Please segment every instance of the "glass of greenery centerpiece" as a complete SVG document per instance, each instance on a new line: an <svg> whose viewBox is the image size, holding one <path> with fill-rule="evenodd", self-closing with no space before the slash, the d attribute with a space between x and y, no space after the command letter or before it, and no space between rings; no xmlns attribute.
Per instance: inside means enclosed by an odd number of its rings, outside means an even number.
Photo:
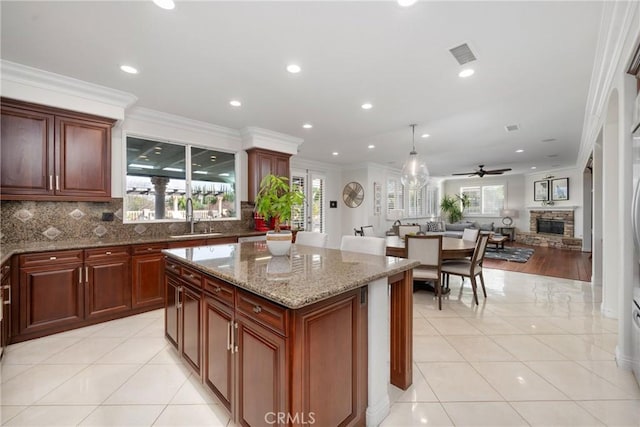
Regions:
<svg viewBox="0 0 640 427"><path fill-rule="evenodd" d="M292 240L292 234L290 230L281 230L281 224L290 220L293 207L302 203L304 199L302 191L297 187L294 188L290 186L287 177L278 176L271 174L267 174L262 180L255 201L255 212L267 221L274 220L274 230L266 232L267 246L272 255L279 256L289 253Z"/></svg>

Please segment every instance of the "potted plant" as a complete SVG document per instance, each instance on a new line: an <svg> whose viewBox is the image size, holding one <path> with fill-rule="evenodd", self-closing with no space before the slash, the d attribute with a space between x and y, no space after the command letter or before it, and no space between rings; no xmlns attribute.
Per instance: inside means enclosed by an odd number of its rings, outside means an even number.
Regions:
<svg viewBox="0 0 640 427"><path fill-rule="evenodd" d="M278 256L288 254L291 244L292 238L292 234L290 230L281 230L281 224L291 219L292 208L296 205L301 204L305 198L300 188L293 188L289 185L287 177L278 176L271 174L267 174L262 180L255 201L255 213L261 216L267 222L272 220L274 225L274 231L267 231L267 245L272 255Z"/></svg>
<svg viewBox="0 0 640 427"><path fill-rule="evenodd" d="M470 206L470 199L468 195L463 193L464 194L448 195L444 196L441 202L440 207L442 213L448 215L449 221L450 223L454 223L460 221L463 217L464 209Z"/></svg>

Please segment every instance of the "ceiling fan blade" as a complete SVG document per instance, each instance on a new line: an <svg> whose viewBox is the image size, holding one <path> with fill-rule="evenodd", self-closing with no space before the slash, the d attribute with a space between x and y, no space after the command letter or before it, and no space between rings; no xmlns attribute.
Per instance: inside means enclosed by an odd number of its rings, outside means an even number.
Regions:
<svg viewBox="0 0 640 427"><path fill-rule="evenodd" d="M500 169L485 171L485 173L490 174L501 174L507 171L511 171L513 169L509 168L504 168L506 169Z"/></svg>
<svg viewBox="0 0 640 427"><path fill-rule="evenodd" d="M454 173L451 175L467 175L471 174L470 176L474 175L478 172L468 172L464 173Z"/></svg>

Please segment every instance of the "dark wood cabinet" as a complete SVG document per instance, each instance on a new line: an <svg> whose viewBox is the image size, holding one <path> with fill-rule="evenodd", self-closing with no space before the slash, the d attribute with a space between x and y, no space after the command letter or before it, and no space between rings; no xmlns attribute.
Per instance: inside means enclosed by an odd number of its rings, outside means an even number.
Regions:
<svg viewBox="0 0 640 427"><path fill-rule="evenodd" d="M179 336L179 317L180 313L179 308L179 294L181 286L179 279L171 274L167 273L165 276L165 327L165 336L176 349L178 348Z"/></svg>
<svg viewBox="0 0 640 427"><path fill-rule="evenodd" d="M111 196L111 128L115 120L6 99L1 99L1 147L0 198L4 200L78 200L109 201Z"/></svg>
<svg viewBox="0 0 640 427"><path fill-rule="evenodd" d="M84 289L82 277L83 264L82 259L82 251L63 251L20 256L20 309L19 332L26 335L42 332L55 332L60 331L84 319Z"/></svg>
<svg viewBox="0 0 640 427"><path fill-rule="evenodd" d="M85 250L85 273L83 278L85 285L85 308L86 318L103 317L111 314L130 311L131 305L131 293L129 265L130 265L130 258L127 246Z"/></svg>
<svg viewBox="0 0 640 427"><path fill-rule="evenodd" d="M163 243L158 244L138 245L132 246L131 269L132 273L131 280L132 306L134 309L141 308L160 308L164 306L164 257L161 251L167 245Z"/></svg>
<svg viewBox="0 0 640 427"><path fill-rule="evenodd" d="M247 149L248 159L248 202L255 202L255 197L260 187L260 183L264 176L271 174L279 176L285 176L290 178L290 154L257 148Z"/></svg>
<svg viewBox="0 0 640 427"><path fill-rule="evenodd" d="M180 338L180 350L183 357L192 367L196 372L200 373L201 361L201 302L202 298L201 291L193 289L189 286L184 285L182 288L180 306L181 313Z"/></svg>
<svg viewBox="0 0 640 427"><path fill-rule="evenodd" d="M204 352L203 377L205 385L217 396L225 407L231 412L231 405L233 401L234 384L233 377L233 356L231 336L234 332L234 323L233 308L205 295L204 302L204 327L203 342Z"/></svg>
<svg viewBox="0 0 640 427"><path fill-rule="evenodd" d="M3 356L5 347L8 345L11 334L11 310L10 310L12 301L11 292L11 269L10 262L8 261L0 267L0 359Z"/></svg>

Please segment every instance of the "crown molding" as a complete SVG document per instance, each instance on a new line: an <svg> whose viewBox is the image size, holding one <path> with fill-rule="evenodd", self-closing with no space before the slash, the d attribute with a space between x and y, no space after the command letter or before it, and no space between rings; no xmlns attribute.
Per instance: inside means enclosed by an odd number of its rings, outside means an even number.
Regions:
<svg viewBox="0 0 640 427"><path fill-rule="evenodd" d="M127 114L127 120L136 120L159 125L168 126L179 129L190 131L197 131L217 136L226 139L230 139L236 142L241 142L240 132L234 129L221 126L179 116L142 107L133 107Z"/></svg>
<svg viewBox="0 0 640 427"><path fill-rule="evenodd" d="M253 148L260 148L295 155L298 153L298 148L304 141L304 139L258 127L245 127L240 132L242 140L242 148L245 150Z"/></svg>
<svg viewBox="0 0 640 427"><path fill-rule="evenodd" d="M124 110L131 106L137 101L137 97L129 93L109 88L47 71L4 60L0 60L0 69L3 86L10 82L23 86L34 87L62 94L118 107Z"/></svg>

